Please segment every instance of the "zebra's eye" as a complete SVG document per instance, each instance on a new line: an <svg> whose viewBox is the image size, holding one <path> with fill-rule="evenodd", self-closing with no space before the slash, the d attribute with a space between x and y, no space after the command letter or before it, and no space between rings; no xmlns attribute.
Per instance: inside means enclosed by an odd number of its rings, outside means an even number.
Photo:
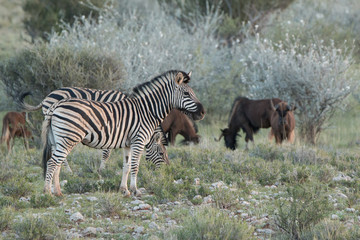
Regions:
<svg viewBox="0 0 360 240"><path fill-rule="evenodd" d="M184 92L184 96L190 96L190 93L188 92Z"/></svg>

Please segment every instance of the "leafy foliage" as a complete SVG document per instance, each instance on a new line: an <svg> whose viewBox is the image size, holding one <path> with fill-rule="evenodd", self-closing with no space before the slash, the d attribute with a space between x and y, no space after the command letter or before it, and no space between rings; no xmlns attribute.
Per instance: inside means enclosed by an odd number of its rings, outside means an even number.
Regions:
<svg viewBox="0 0 360 240"><path fill-rule="evenodd" d="M278 97L293 104L297 107L296 111L298 119L296 126L299 130L300 137L307 142L314 144L316 143L317 138L337 109L344 105L344 100L358 84L351 76L351 72L349 70L353 63L352 50L345 47L343 50L336 48L333 42L330 46L326 46L322 41L313 40L313 42L306 45L301 44L296 37L287 35L286 40L275 43L258 35L254 41L247 41L243 46L244 51L242 60L245 70L242 75L243 82L248 85L249 93L253 98L265 98Z"/></svg>
<svg viewBox="0 0 360 240"><path fill-rule="evenodd" d="M98 12L92 9L80 0L64 0L60 1L52 0L26 0L23 4L23 9L25 13L25 17L23 21L27 32L31 37L33 42L38 37L46 39L48 35L52 31L58 32L62 30L60 25L62 21L72 24L74 22L76 16L89 16L90 14L94 17L98 17ZM91 5L98 7L102 7L106 1L104 0L92 0Z"/></svg>
<svg viewBox="0 0 360 240"><path fill-rule="evenodd" d="M276 215L275 222L277 226L281 229L293 239L300 239L300 236L307 230L311 228L327 216L331 209L329 202L323 191L321 187L317 186L312 187L308 186L297 186L293 187L290 187L286 190L289 198L278 202L278 214Z"/></svg>
<svg viewBox="0 0 360 240"><path fill-rule="evenodd" d="M184 220L183 228L178 229L173 231L173 235L175 235L178 240L187 239L204 239L208 240L215 239L251 239L252 235L253 229L249 228L246 224L236 219L231 219L224 213L214 208L206 208L195 211L193 215Z"/></svg>

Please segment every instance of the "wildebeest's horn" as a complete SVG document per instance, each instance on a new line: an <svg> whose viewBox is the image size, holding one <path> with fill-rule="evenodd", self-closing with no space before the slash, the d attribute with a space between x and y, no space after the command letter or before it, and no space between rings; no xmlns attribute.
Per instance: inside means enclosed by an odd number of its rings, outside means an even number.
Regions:
<svg viewBox="0 0 360 240"><path fill-rule="evenodd" d="M270 99L270 103L271 107L275 112L276 110L276 108L274 107L272 99Z"/></svg>
<svg viewBox="0 0 360 240"><path fill-rule="evenodd" d="M218 142L220 141L223 136L223 130L221 129L222 132L219 138L218 139L214 138L215 141Z"/></svg>

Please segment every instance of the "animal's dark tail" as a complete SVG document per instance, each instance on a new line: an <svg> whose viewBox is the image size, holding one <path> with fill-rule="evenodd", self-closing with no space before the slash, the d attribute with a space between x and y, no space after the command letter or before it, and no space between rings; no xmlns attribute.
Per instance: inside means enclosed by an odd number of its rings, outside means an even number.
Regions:
<svg viewBox="0 0 360 240"><path fill-rule="evenodd" d="M38 104L37 106L33 106L24 102L24 98L29 95L32 95L31 92L26 92L22 94L19 98L19 104L22 109L26 111L35 111L41 108L42 107L42 103Z"/></svg>
<svg viewBox="0 0 360 240"><path fill-rule="evenodd" d="M45 116L45 119L42 126L42 133L43 151L43 160L42 158L43 164L43 170L44 178L46 177L47 165L47 163L51 157L52 153L52 145L50 141L50 134L49 132L50 130L51 116Z"/></svg>

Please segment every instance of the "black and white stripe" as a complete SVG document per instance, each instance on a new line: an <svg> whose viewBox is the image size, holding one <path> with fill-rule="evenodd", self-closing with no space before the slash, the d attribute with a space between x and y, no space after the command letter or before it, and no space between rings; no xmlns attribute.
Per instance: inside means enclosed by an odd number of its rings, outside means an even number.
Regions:
<svg viewBox="0 0 360 240"><path fill-rule="evenodd" d="M44 115L51 106L58 103L60 101L65 99L74 98L103 102L112 102L119 101L127 97L127 95L119 91L113 90L100 90L87 88L73 87L64 87L53 91L49 94L46 97L40 104L36 106L32 106L24 102L25 97L30 94L29 92L25 93L21 96L20 101L24 109L28 111L32 111L37 110L41 108ZM163 163L169 163L167 156L166 150L164 146L158 146L158 142L153 140L150 144L156 144L153 146L149 144L146 147L146 160L151 162L158 167ZM104 170L106 161L109 159L111 153L111 149L104 149L102 152L102 158L99 170ZM159 144L167 145L167 139L162 130L160 124L155 132L161 133L161 141ZM72 173L72 171L65 159L64 164ZM155 149L162 152L154 152Z"/></svg>
<svg viewBox="0 0 360 240"><path fill-rule="evenodd" d="M122 181L120 187L125 196L130 195L127 186L128 176L131 170L130 190L137 195L141 195L137 188L137 176L140 157L145 146L150 140L156 129L173 108L191 112L195 120L203 119L205 113L203 107L196 97L193 91L187 84L190 80L190 73L172 70L165 73L135 88L130 96L120 101L104 103L74 98L60 101L49 108L45 115L45 123L43 127L43 133L52 149L51 160L43 159L47 164L45 183L45 192L49 194L54 173L59 174L61 165L74 146L81 142L90 147L102 149L124 148L124 163ZM55 189L55 194L61 194L60 189Z"/></svg>

